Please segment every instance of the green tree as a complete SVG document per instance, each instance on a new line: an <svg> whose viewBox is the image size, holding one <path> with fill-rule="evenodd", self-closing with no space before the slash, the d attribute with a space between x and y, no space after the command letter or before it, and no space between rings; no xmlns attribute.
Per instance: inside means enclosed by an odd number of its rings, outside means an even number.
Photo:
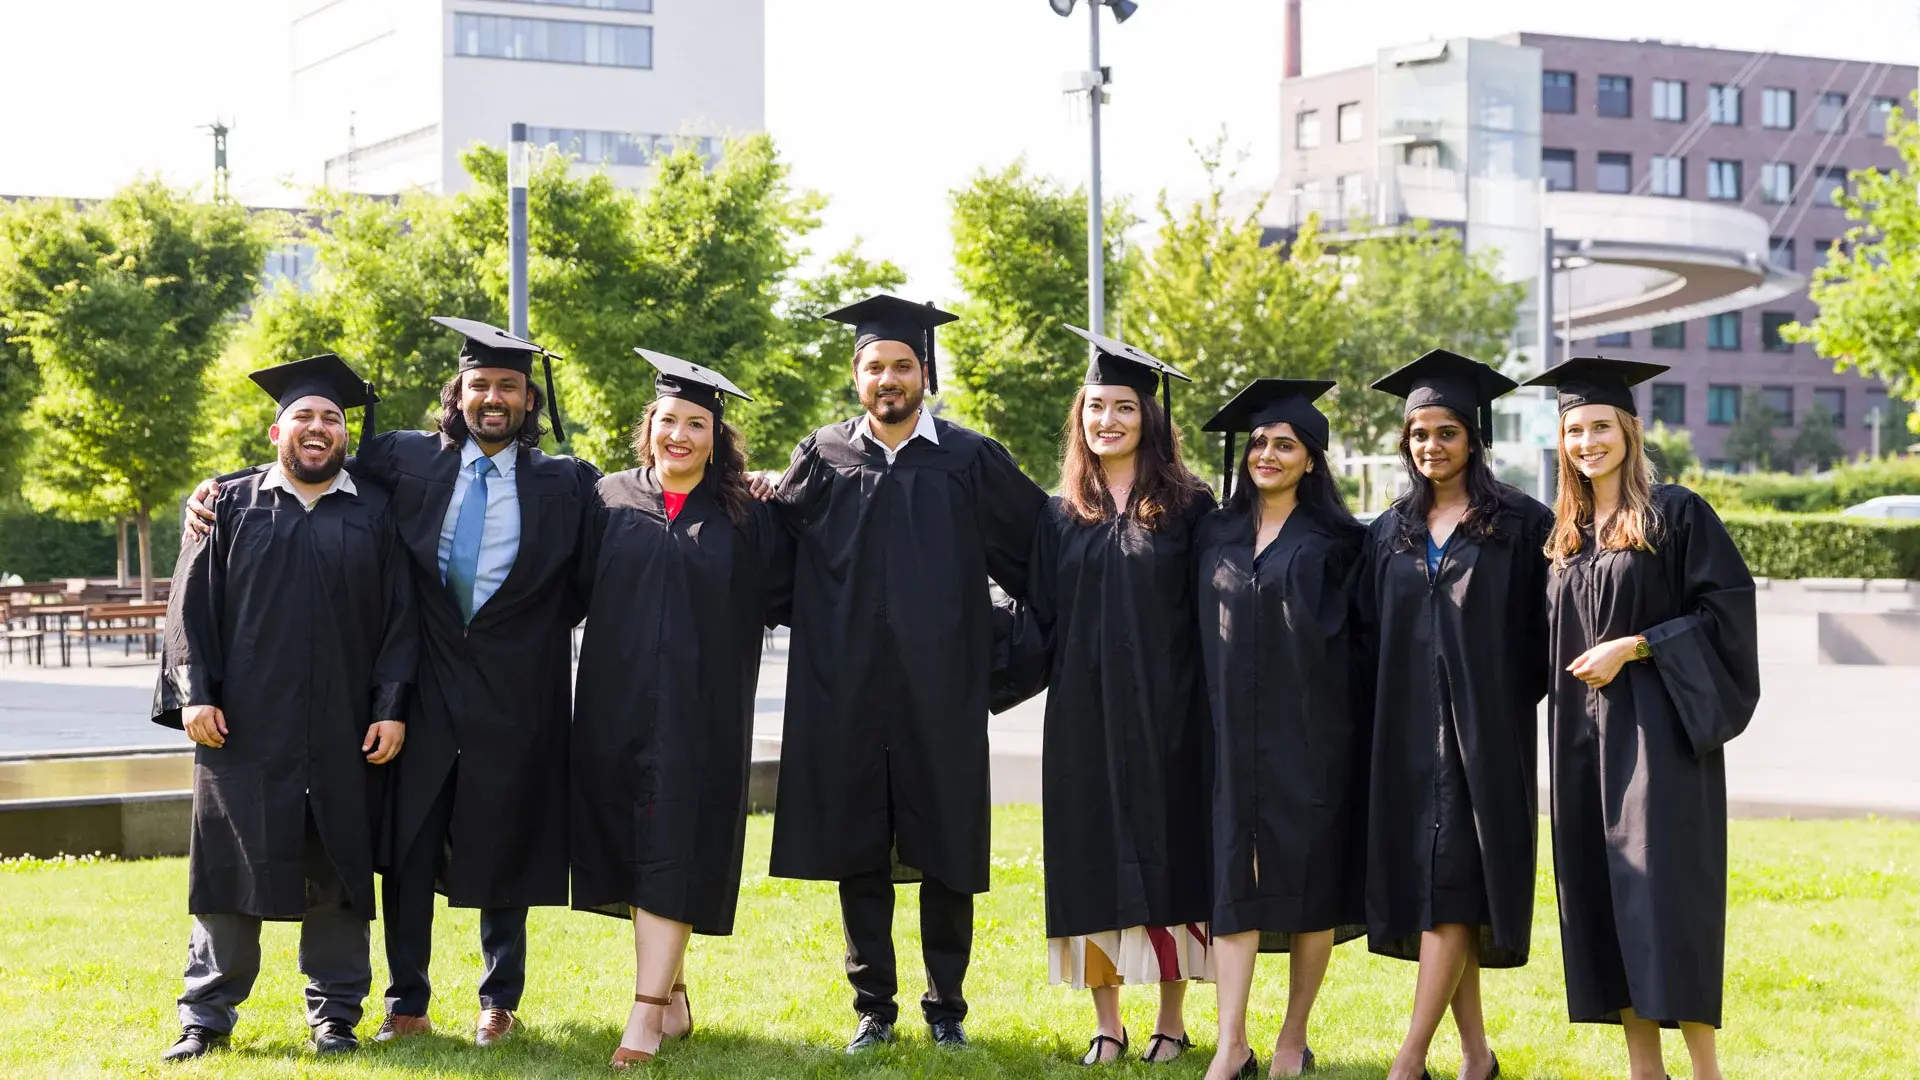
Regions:
<svg viewBox="0 0 1920 1080"><path fill-rule="evenodd" d="M1087 344L1065 327L1088 324L1087 199L1085 188L1069 189L1053 179L1031 175L1021 160L996 173L979 172L966 186L950 193L956 279L967 296L957 309L963 320L941 334L943 381L959 419L999 439L1043 487L1057 482L1061 429L1086 370ZM1118 313L1133 263L1123 250L1123 233L1137 221L1122 203L1106 206L1103 225L1106 309ZM1107 328L1120 337L1123 322L1109 317Z"/></svg>
<svg viewBox="0 0 1920 1080"><path fill-rule="evenodd" d="M1698 466L1698 459L1693 447L1692 432L1684 428L1670 428L1662 421L1656 421L1645 433L1645 441L1648 454L1655 461L1662 482L1673 482Z"/></svg>
<svg viewBox="0 0 1920 1080"><path fill-rule="evenodd" d="M1782 468L1783 451L1773 432L1783 419L1766 402L1758 390L1749 389L1744 396L1738 416L1728 430L1723 441L1723 456L1739 465L1756 470Z"/></svg>
<svg viewBox="0 0 1920 1080"><path fill-rule="evenodd" d="M1845 457L1845 451L1838 437L1835 417L1824 405L1815 403L1802 415L1797 432L1785 452L1788 467L1804 466L1819 471L1824 471Z"/></svg>
<svg viewBox="0 0 1920 1080"><path fill-rule="evenodd" d="M221 350L235 312L253 295L270 238L266 226L232 203L199 203L155 180L143 180L86 209L47 202L7 210L20 217L0 231L0 295L9 303L3 317L15 328L12 341L30 351L40 382L26 419L34 443L24 470L23 494L33 507L75 520L133 519L139 539L142 597L151 596L153 512L181 494L193 476L195 432L205 370Z"/></svg>
<svg viewBox="0 0 1920 1080"><path fill-rule="evenodd" d="M1819 355L1835 361L1837 371L1851 368L1884 381L1892 395L1910 401L1920 400L1920 291L1913 287L1920 278L1920 159L1920 127L1899 108L1889 116L1887 141L1900 155L1902 166L1887 172L1872 169L1852 171L1849 186L1837 199L1851 223L1842 242L1829 249L1825 263L1815 269L1809 295L1820 309L1812 323L1783 327L1784 340L1812 343ZM1920 435L1920 428L1909 418L1909 430Z"/></svg>

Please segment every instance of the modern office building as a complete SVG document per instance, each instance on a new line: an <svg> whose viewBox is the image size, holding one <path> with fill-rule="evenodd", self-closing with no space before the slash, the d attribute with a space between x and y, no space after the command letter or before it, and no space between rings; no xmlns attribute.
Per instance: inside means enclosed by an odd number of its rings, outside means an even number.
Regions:
<svg viewBox="0 0 1920 1080"><path fill-rule="evenodd" d="M1870 412L1885 405L1886 388L1780 339L1779 327L1815 316L1805 281L1848 222L1833 201L1851 169L1898 167L1899 156L1883 142L1888 115L1916 87L1915 67L1686 46L1655 41L1615 41L1520 33L1489 41L1460 39L1383 50L1375 65L1299 78L1296 36L1290 43L1282 110L1282 169L1270 216L1283 234L1314 214L1337 235L1422 219L1464 230L1470 249L1499 251L1504 277L1539 282L1550 229L1554 255L1550 360L1573 349L1668 364L1673 370L1641 389L1643 417L1692 430L1697 455L1710 466L1729 467L1722 438L1753 392L1784 419L1783 442L1814 407L1836 417L1848 453L1868 449ZM1522 341L1538 364L1540 288L1534 289ZM1540 442L1538 413L1514 422Z"/></svg>
<svg viewBox="0 0 1920 1080"><path fill-rule="evenodd" d="M653 158L688 140L712 154L724 139L764 128L764 0L294 0L291 30L293 96L298 125L313 149L313 176L303 178L352 191L383 194L414 187L453 193L468 184L459 155L476 141L504 146L511 123L527 123L534 142L555 144L624 185L639 186Z"/></svg>

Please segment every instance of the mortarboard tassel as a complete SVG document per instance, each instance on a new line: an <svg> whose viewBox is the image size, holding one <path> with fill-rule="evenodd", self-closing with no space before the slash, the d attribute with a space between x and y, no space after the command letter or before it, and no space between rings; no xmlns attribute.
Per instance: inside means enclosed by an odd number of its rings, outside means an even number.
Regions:
<svg viewBox="0 0 1920 1080"><path fill-rule="evenodd" d="M548 397L548 409L553 426L555 443L564 443L567 437L562 425L551 367L552 354L543 350L542 357L546 390Z"/></svg>
<svg viewBox="0 0 1920 1080"><path fill-rule="evenodd" d="M937 373L935 361L935 332L930 326L925 332L925 347L928 389L928 393L938 393ZM931 309L935 307L933 301L927 301L926 306Z"/></svg>
<svg viewBox="0 0 1920 1080"><path fill-rule="evenodd" d="M368 441L377 432L376 421L376 407L379 399L371 382L364 384L367 401L363 411L363 425L355 452L364 452Z"/></svg>
<svg viewBox="0 0 1920 1080"><path fill-rule="evenodd" d="M1478 417L1481 429L1480 436L1485 447L1490 448L1494 445L1494 432L1493 427L1494 413L1491 403L1482 403L1479 409Z"/></svg>
<svg viewBox="0 0 1920 1080"><path fill-rule="evenodd" d="M1235 471L1233 467L1235 440L1235 434L1227 431L1224 435L1224 450L1222 484L1220 501L1224 505L1230 496Z"/></svg>
<svg viewBox="0 0 1920 1080"><path fill-rule="evenodd" d="M1163 406L1170 428L1173 424L1171 397L1171 376L1161 373L1161 383Z"/></svg>

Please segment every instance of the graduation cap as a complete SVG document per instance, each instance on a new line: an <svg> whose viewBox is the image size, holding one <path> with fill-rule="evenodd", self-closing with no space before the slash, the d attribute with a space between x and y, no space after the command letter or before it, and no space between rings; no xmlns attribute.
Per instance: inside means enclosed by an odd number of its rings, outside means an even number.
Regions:
<svg viewBox="0 0 1920 1080"><path fill-rule="evenodd" d="M1518 384L1486 364L1443 349L1436 349L1374 382L1371 387L1406 399L1405 417L1420 408L1437 405L1449 408L1468 421L1483 444L1490 447L1493 442L1493 400L1517 388Z"/></svg>
<svg viewBox="0 0 1920 1080"><path fill-rule="evenodd" d="M856 331L855 355L874 341L888 340L900 342L910 347L927 368L928 393L938 393L934 337L934 328L957 320L958 316L934 307L932 303L918 304L885 294L880 294L820 317L854 326Z"/></svg>
<svg viewBox="0 0 1920 1080"><path fill-rule="evenodd" d="M278 412L283 412L294 403L309 396L318 396L330 401L343 411L357 407L365 407L360 442L362 446L374 427L375 405L379 399L372 384L362 379L344 360L331 352L251 372L249 378L277 402Z"/></svg>
<svg viewBox="0 0 1920 1080"><path fill-rule="evenodd" d="M1615 406L1630 415L1638 415L1631 387L1669 370L1669 365L1592 356L1572 358L1527 381L1524 385L1557 387L1558 393L1558 412L1563 415L1574 408L1589 404L1603 404Z"/></svg>
<svg viewBox="0 0 1920 1080"><path fill-rule="evenodd" d="M1084 384L1091 386L1115 385L1131 387L1144 398L1151 398L1157 391L1161 394L1163 407L1171 418L1171 380L1178 379L1191 382L1190 378L1171 366L1134 346L1076 326L1066 325L1067 329L1089 342L1093 347L1093 354L1088 364Z"/></svg>
<svg viewBox="0 0 1920 1080"><path fill-rule="evenodd" d="M461 334L464 338L457 368L461 373L478 368L505 368L530 377L533 357L539 354L543 366L548 409L556 441L564 441L566 437L560 417L551 369L551 360L556 356L542 347L513 335L497 327L474 320L452 317L434 316L430 321Z"/></svg>
<svg viewBox="0 0 1920 1080"><path fill-rule="evenodd" d="M1288 423L1302 440L1324 454L1330 439L1329 422L1313 402L1337 385L1331 380L1260 378L1244 387L1203 425L1203 430L1226 433L1222 493L1222 501L1230 494L1235 472L1235 434L1242 432L1251 432L1275 423Z"/></svg>
<svg viewBox="0 0 1920 1080"><path fill-rule="evenodd" d="M676 397L708 409L718 422L724 419L724 395L729 394L745 401L753 400L727 378L715 371L675 357L641 348L635 348L635 352L644 358L656 369L655 390L657 397Z"/></svg>

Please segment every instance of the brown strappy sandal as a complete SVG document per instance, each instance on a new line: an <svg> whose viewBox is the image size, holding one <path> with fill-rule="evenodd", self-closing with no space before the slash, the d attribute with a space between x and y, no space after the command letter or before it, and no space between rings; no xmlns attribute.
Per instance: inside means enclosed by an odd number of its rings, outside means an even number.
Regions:
<svg viewBox="0 0 1920 1080"><path fill-rule="evenodd" d="M652 1052L630 1049L622 1045L617 1047L609 1066L616 1072L627 1072L632 1066L652 1061L656 1055ZM634 1000L639 1003L668 1007L671 1002L670 997L662 998L635 993Z"/></svg>
<svg viewBox="0 0 1920 1080"><path fill-rule="evenodd" d="M678 1041L684 1041L690 1038L694 1031L694 1023L690 995L687 989L687 984L683 982L676 982L672 986L669 997L670 999L672 993L679 993L685 998L689 1025L686 1031L677 1037Z"/></svg>

